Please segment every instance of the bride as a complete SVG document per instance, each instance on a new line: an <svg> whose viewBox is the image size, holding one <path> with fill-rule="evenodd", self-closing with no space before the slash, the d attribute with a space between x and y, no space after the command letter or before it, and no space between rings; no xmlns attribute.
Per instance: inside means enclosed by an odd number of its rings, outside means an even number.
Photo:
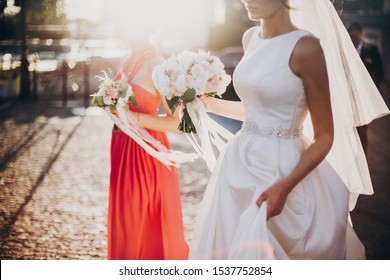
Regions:
<svg viewBox="0 0 390 280"><path fill-rule="evenodd" d="M364 248L349 223L349 211L353 209L358 195L373 193L364 154L357 136L355 126L388 113L387 109L359 59L352 54L353 46L332 5L329 0L242 0L251 20L261 20L261 27L253 27L244 34L243 43L245 54L235 71L233 81L241 102L226 101L207 97L201 99L208 111L244 121L241 131L235 135L221 155L210 179L201 208L190 252L190 259L326 259L365 258ZM312 139L307 138L307 128L312 128ZM303 127L305 120L311 121ZM292 18L295 12L298 18Z"/></svg>

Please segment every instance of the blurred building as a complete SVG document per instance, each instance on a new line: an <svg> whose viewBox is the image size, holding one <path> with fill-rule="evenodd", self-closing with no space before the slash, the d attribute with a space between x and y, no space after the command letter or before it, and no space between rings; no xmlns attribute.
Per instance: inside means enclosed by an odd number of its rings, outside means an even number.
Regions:
<svg viewBox="0 0 390 280"><path fill-rule="evenodd" d="M373 43L378 46L382 56L385 75L385 80L390 81L390 0L343 0L343 11L341 17L344 23L347 24L351 22L359 22L363 27L365 36L368 41Z"/></svg>

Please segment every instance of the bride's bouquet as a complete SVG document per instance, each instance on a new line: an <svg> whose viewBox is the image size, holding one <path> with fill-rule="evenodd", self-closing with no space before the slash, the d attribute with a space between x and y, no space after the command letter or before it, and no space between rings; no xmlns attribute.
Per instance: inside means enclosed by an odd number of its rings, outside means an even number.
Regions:
<svg viewBox="0 0 390 280"><path fill-rule="evenodd" d="M224 70L224 66L218 57L209 55L211 54L203 51L196 52L185 51L177 56L172 56L163 63L155 68L153 74L153 81L155 86L166 99L172 114L176 109L180 105L184 107L183 113L178 129L186 133L197 132L196 125L194 125L194 118L189 115L187 108L190 104L195 105L195 98L203 95L212 96L222 96L230 82L231 78ZM195 115L198 115L196 111L195 109Z"/></svg>
<svg viewBox="0 0 390 280"><path fill-rule="evenodd" d="M126 110L128 110L128 102L137 107L137 103L135 98L133 95L133 91L131 86L128 82L127 78L123 72L122 72L119 80L115 80L109 77L105 71L102 71L105 76L97 76L100 82L98 92L91 95L92 99L91 104L103 108L108 107L113 113L117 111L117 106L120 106Z"/></svg>

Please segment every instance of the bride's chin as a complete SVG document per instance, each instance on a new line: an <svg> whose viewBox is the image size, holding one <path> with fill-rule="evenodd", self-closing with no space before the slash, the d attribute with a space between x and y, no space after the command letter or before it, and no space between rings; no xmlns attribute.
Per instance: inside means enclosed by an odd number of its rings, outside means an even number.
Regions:
<svg viewBox="0 0 390 280"><path fill-rule="evenodd" d="M250 20L254 21L258 21L262 18L258 16L259 15L253 14L248 12L248 16Z"/></svg>

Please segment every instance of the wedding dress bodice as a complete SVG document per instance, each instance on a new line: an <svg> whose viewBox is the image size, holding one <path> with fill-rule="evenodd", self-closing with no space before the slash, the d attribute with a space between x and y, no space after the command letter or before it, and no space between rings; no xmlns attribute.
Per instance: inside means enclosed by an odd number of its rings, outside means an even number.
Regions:
<svg viewBox="0 0 390 280"><path fill-rule="evenodd" d="M246 113L246 119L243 126L243 130L249 132L256 132L278 136L293 136L299 134L300 128L307 114L307 105L303 87L302 80L294 74L290 68L289 63L291 54L297 42L301 37L311 33L301 30L297 30L269 39L262 39L258 36L260 28L256 28L242 60L237 67L234 73L233 79L235 88L245 107Z"/></svg>
<svg viewBox="0 0 390 280"><path fill-rule="evenodd" d="M263 203L259 209L256 202L262 193L288 176L294 170L310 143L307 137L301 137L301 127L308 113L308 109L302 80L293 73L289 66L290 57L299 39L306 35L311 36L309 32L298 30L265 40L258 37L260 29L256 28L242 60L237 67L233 76L235 88L245 107L246 118L242 128L229 142L226 148L220 156L209 181L198 218L190 253L190 259L330 259L364 258L364 248L348 222L348 210L349 192L344 183L327 160L322 161L317 167L300 181L288 195L281 213L266 221L267 205Z"/></svg>

